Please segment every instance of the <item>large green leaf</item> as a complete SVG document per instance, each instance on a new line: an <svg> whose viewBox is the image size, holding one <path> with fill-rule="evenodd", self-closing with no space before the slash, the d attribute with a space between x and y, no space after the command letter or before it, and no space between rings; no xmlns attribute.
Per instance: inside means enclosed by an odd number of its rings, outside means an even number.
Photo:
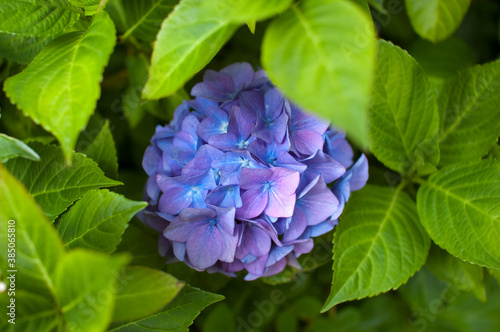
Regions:
<svg viewBox="0 0 500 332"><path fill-rule="evenodd" d="M483 266L500 269L500 252L497 247L500 242L500 163L496 160L484 160L479 162L472 162L452 165L442 169L437 173L432 175L420 188L417 195L418 211L422 223L435 243L461 259Z"/></svg>
<svg viewBox="0 0 500 332"><path fill-rule="evenodd" d="M100 93L99 83L106 64L115 44L115 31L112 21L105 12L100 12L94 18L88 30L67 33L59 37L48 45L21 73L11 77L5 81L4 89L8 97L36 122L39 123L59 140L68 160L75 145L79 133L85 126L94 109Z"/></svg>
<svg viewBox="0 0 500 332"><path fill-rule="evenodd" d="M479 299L484 302L486 301L485 287L483 280L483 270L481 267L463 261L449 254L436 246L432 246L426 263L426 267L439 278L459 290L467 291L472 293Z"/></svg>
<svg viewBox="0 0 500 332"><path fill-rule="evenodd" d="M8 34L27 37L39 37L56 35L73 25L79 19L79 14L69 6L68 2L63 0L56 0L43 4L34 2L24 1L0 0L0 11L2 19L0 21L0 33Z"/></svg>
<svg viewBox="0 0 500 332"><path fill-rule="evenodd" d="M63 246L55 230L51 225L35 202L24 187L0 164L0 239L2 244L10 243L9 238L14 238L16 253L15 261L7 261L8 255L6 246L0 251L1 267L2 271L17 270L16 279L16 290L22 290L46 299L52 299L55 293L55 287L51 276L63 254ZM8 225L15 225L15 231L8 232ZM14 237L7 235L14 233Z"/></svg>
<svg viewBox="0 0 500 332"><path fill-rule="evenodd" d="M438 100L441 125L439 139L441 155L440 165L447 165L463 161L478 160L488 152L496 142L500 134L500 110L498 106L500 102L500 60L483 65L478 65L462 71L455 76L446 81L441 90Z"/></svg>
<svg viewBox="0 0 500 332"><path fill-rule="evenodd" d="M0 56L4 56L12 60L27 64L51 41L59 34L66 29L72 26L79 19L79 14L75 11L71 10L71 6L65 0L43 1L22 1L0 0Z"/></svg>
<svg viewBox="0 0 500 332"><path fill-rule="evenodd" d="M114 186L122 183L106 178L95 162L79 153L73 154L73 163L71 167L66 166L63 154L60 148L50 145L45 145L35 142L28 145L41 156L41 161L37 162L24 159L14 159L6 163L7 168L27 187L30 193L35 199L50 220L53 220L82 195L89 190L97 188Z"/></svg>
<svg viewBox="0 0 500 332"><path fill-rule="evenodd" d="M368 118L367 111L375 57L375 41L373 27L368 15L357 5L345 0L305 0L298 5L294 5L285 13L271 23L265 33L262 49L262 63L272 81L292 100L308 110L313 111L332 121L334 125L344 128L351 137L364 146L368 144Z"/></svg>
<svg viewBox="0 0 500 332"><path fill-rule="evenodd" d="M370 112L370 136L372 143L371 150L380 161L390 168L402 173L409 174L416 170L435 166L439 159L439 154L437 138L439 127L439 118L434 93L424 71L412 57L405 51L389 42L380 40L379 44L374 92Z"/></svg>
<svg viewBox="0 0 500 332"><path fill-rule="evenodd" d="M74 204L58 221L57 228L66 247L69 248L79 247L92 249L108 253L114 252L121 239L121 237L127 226L130 219L139 211L147 206L147 202L138 202L129 200L118 194L105 190L99 190L95 189L85 193L83 197Z"/></svg>
<svg viewBox="0 0 500 332"><path fill-rule="evenodd" d="M250 21L263 19L285 10L292 0L275 0L271 1L261 0L242 0L237 3L227 0L214 0L210 1L196 0L183 0L172 12L163 23L158 34L150 68L149 78L143 90L143 96L148 99L156 99L174 94L178 90L195 74L203 68L211 60L237 29L239 25Z"/></svg>
<svg viewBox="0 0 500 332"><path fill-rule="evenodd" d="M57 302L69 330L73 332L83 331L90 332L102 332L110 323L113 311L113 305L115 298L116 279L120 271L127 262L127 256L110 256L80 249L75 249L63 256L54 274L54 282L56 286L56 292Z"/></svg>
<svg viewBox="0 0 500 332"><path fill-rule="evenodd" d="M223 296L202 291L198 289L189 286L185 286L169 305L162 311L149 317L142 319L126 323L109 330L113 332L157 332L161 331L170 332L188 332L188 328L203 309L211 304L223 300Z"/></svg>
<svg viewBox="0 0 500 332"><path fill-rule="evenodd" d="M131 36L150 42L154 41L159 30L162 22L178 1L176 0L145 0L139 1L115 0L111 0L106 9L116 25L118 32L122 34L121 39L124 40Z"/></svg>
<svg viewBox="0 0 500 332"><path fill-rule="evenodd" d="M118 178L118 170L117 153L114 140L109 125L109 121L105 121L104 125L102 126L100 130L91 142L86 141L86 143L80 152L81 152L96 162L106 175L114 179ZM79 145L84 143L81 137L77 145Z"/></svg>
<svg viewBox="0 0 500 332"><path fill-rule="evenodd" d="M419 221L415 204L411 198L402 191L389 188L369 185L361 191L353 193L352 197L347 205L334 236L334 256L332 290L323 310L327 310L339 303L374 295L397 288L408 280L425 262L431 241Z"/></svg>
<svg viewBox="0 0 500 332"><path fill-rule="evenodd" d="M411 23L417 33L422 37L431 41L436 42L443 40L449 36L457 29L469 7L471 0L405 0L407 12Z"/></svg>
<svg viewBox="0 0 500 332"><path fill-rule="evenodd" d="M120 285L117 292L113 316L113 321L120 321L125 320L130 321L149 316L159 311L173 299L183 287L185 285L169 274L162 271L140 266L131 266L125 268L118 282Z"/></svg>
<svg viewBox="0 0 500 332"><path fill-rule="evenodd" d="M35 152L28 146L23 142L12 137L0 133L0 163L4 163L10 159L20 157L25 158L31 160L38 161L41 159L36 152Z"/></svg>

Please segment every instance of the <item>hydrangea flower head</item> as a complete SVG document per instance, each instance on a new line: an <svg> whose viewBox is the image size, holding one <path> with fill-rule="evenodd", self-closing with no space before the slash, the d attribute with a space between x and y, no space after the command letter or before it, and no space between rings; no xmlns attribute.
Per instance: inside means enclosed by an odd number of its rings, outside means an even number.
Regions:
<svg viewBox="0 0 500 332"><path fill-rule="evenodd" d="M285 99L262 71L255 72L248 63L235 63L218 72L207 70L203 82L195 85L191 92L195 98L182 104L178 107L170 124L157 127L144 156L143 166L149 178L144 192L150 206L139 215L144 223L160 232L160 253L174 261L181 261L195 269L232 275L241 270L247 270L245 279L250 280L279 273L288 265L300 267L297 257L312 250L314 243L312 238L333 230L352 191L361 189L368 179L368 164L364 154L353 164L353 152L343 133L330 127L329 123L305 112Z"/></svg>

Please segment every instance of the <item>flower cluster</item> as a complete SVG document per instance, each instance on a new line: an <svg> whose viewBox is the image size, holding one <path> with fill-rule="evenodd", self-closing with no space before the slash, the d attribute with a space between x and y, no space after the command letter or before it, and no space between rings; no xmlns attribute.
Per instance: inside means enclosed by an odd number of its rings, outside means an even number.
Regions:
<svg viewBox="0 0 500 332"><path fill-rule="evenodd" d="M284 98L277 88L273 86L263 71L254 71L248 63L236 63L217 72L209 70L205 73L203 82L195 85L191 91L195 99L185 102L178 107L170 124L163 127L158 126L143 159L143 166L149 177L145 191L150 204L140 217L146 224L160 232L160 254L184 262L193 269L232 274L245 269L248 273L244 279L251 280L281 272L287 264L300 268L297 257L312 250L314 244L312 239L333 229L351 192L364 186L368 176L367 160L363 154L353 165L353 153L343 133L329 127L328 123L304 112Z"/></svg>

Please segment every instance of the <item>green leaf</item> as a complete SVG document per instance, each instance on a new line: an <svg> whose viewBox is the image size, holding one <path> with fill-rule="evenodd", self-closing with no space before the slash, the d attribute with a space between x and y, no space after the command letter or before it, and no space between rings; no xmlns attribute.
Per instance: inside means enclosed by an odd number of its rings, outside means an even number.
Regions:
<svg viewBox="0 0 500 332"><path fill-rule="evenodd" d="M459 290L470 292L483 302L487 301L486 300L485 288L483 280L483 271L481 267L460 260L435 246L432 246L426 264L427 268L440 279L451 285Z"/></svg>
<svg viewBox="0 0 500 332"><path fill-rule="evenodd" d="M334 125L346 129L348 134L359 144L366 146L368 142L368 116L367 111L375 59L375 36L370 18L357 4L342 0L305 0L298 5L294 5L285 13L273 21L266 30L262 47L262 63L272 81L292 100L307 110L313 111L330 120Z"/></svg>
<svg viewBox="0 0 500 332"><path fill-rule="evenodd" d="M162 271L140 266L131 266L124 269L118 281L119 287L117 291L113 317L113 321L118 321L125 320L130 321L149 316L157 312L173 299L183 287L185 285L169 274Z"/></svg>
<svg viewBox="0 0 500 332"><path fill-rule="evenodd" d="M354 192L344 212L334 236L334 256L332 289L329 297L322 311L326 311L336 304L355 299L371 296L397 288L408 280L425 262L430 244L429 238L419 221L415 204L400 188L396 190L390 188L369 185L361 191Z"/></svg>
<svg viewBox="0 0 500 332"><path fill-rule="evenodd" d="M6 246L0 252L1 269L5 271L10 270L17 270L16 277L16 290L23 290L45 300L51 300L55 293L55 287L51 276L63 254L63 246L55 230L25 188L0 164L0 243L6 244L11 242L10 238L15 238L15 245L16 253L15 262L7 261L8 255ZM8 231L9 225L15 225L15 231ZM15 233L14 237L7 234Z"/></svg>
<svg viewBox="0 0 500 332"><path fill-rule="evenodd" d="M12 137L0 133L0 163L4 163L10 159L21 157L31 160L38 161L41 159L36 152L35 152L28 146L23 142Z"/></svg>
<svg viewBox="0 0 500 332"><path fill-rule="evenodd" d="M370 112L370 137L372 141L371 149L375 156L388 167L401 173L410 174L415 170L424 168L429 165L434 166L438 163L439 155L437 136L439 128L439 117L434 93L424 71L412 57L405 51L389 42L380 40L379 45L379 51L377 61L375 85Z"/></svg>
<svg viewBox="0 0 500 332"><path fill-rule="evenodd" d="M462 71L444 83L438 99L441 125L439 139L441 155L440 165L447 165L463 161L478 160L492 148L500 134L500 110L498 106L500 102L500 60L482 65L478 65Z"/></svg>
<svg viewBox="0 0 500 332"><path fill-rule="evenodd" d="M115 30L112 22L105 12L100 12L94 18L88 30L72 32L62 35L52 42L20 73L7 79L4 85L4 89L10 100L14 103L35 121L39 123L59 140L68 160L75 145L79 133L85 126L89 118L94 111L100 92L99 83L102 77L102 73L115 44Z"/></svg>
<svg viewBox="0 0 500 332"><path fill-rule="evenodd" d="M214 0L210 1L196 0L182 0L163 23L158 34L155 48L153 52L149 78L143 90L143 97L147 99L156 99L174 94L178 90L195 74L203 68L211 60L237 29L239 25L254 20L260 20L280 12L287 8L291 0L242 0L236 4L229 0Z"/></svg>
<svg viewBox="0 0 500 332"><path fill-rule="evenodd" d="M65 163L63 154L60 148L52 145L44 145L40 143L34 142L28 145L39 154L41 161L37 162L24 159L16 159L8 161L6 165L10 172L20 180L28 189L30 193L35 199L49 219L52 221L76 200L89 190L104 187L120 185L120 182L106 178L95 162L79 153L73 154L73 164L70 168Z"/></svg>
<svg viewBox="0 0 500 332"><path fill-rule="evenodd" d="M437 42L445 39L451 35L457 29L466 13L472 0L405 0L407 12L411 23L416 32L423 38L427 39L433 42Z"/></svg>
<svg viewBox="0 0 500 332"><path fill-rule="evenodd" d="M0 56L4 56L12 60L25 64L29 63L42 49L60 33L66 29L70 28L79 18L79 14L71 9L68 3L63 0L55 0L50 2L44 1L22 1L0 0L0 11L2 15L0 22Z"/></svg>
<svg viewBox="0 0 500 332"><path fill-rule="evenodd" d="M22 64L27 64L32 61L35 56L57 36L37 37L28 37L12 34L0 33L0 55L10 60L18 62Z"/></svg>
<svg viewBox="0 0 500 332"><path fill-rule="evenodd" d="M146 318L121 325L109 330L111 332L145 332L149 331L154 332L162 331L175 332L187 332L188 328L203 309L211 304L223 300L223 296L202 291L196 288L185 286L169 305L165 309L158 313Z"/></svg>
<svg viewBox="0 0 500 332"><path fill-rule="evenodd" d="M72 5L76 7L83 8L86 16L87 15L88 16L96 14L99 10L101 8L103 8L108 0L69 0L69 1Z"/></svg>
<svg viewBox="0 0 500 332"><path fill-rule="evenodd" d="M66 247L71 248L79 247L92 249L107 253L111 253L115 251L117 246L120 242L122 235L128 225L129 220L139 211L147 206L147 202L138 202L129 200L118 194L104 190L99 190L95 189L85 193L83 197L74 204L58 221L57 228Z"/></svg>
<svg viewBox="0 0 500 332"><path fill-rule="evenodd" d="M111 320L115 295L115 285L118 274L128 260L126 256L110 256L103 254L79 249L75 249L63 256L54 274L54 282L56 286L57 301L66 323L70 331L100 332L105 330Z"/></svg>
<svg viewBox="0 0 500 332"><path fill-rule="evenodd" d="M91 143L87 144L81 152L96 162L106 175L114 179L118 179L118 169L117 154L113 137L110 130L109 121L106 120L104 124L96 136Z"/></svg>
<svg viewBox="0 0 500 332"><path fill-rule="evenodd" d="M131 36L150 42L154 41L163 21L178 2L177 0L145 0L132 2L124 0L111 0L106 9L110 16L113 20L119 33L122 34L121 40L125 40Z"/></svg>
<svg viewBox="0 0 500 332"><path fill-rule="evenodd" d="M479 162L471 162L453 165L444 168L434 174L419 188L417 196L418 212L423 225L435 243L460 259L483 266L500 269L500 254L498 247L500 240L500 204L498 204L500 197L500 163L495 160L484 160Z"/></svg>
<svg viewBox="0 0 500 332"><path fill-rule="evenodd" d="M27 37L37 37L52 36L56 35L70 27L79 19L79 14L71 9L67 2L63 0L56 0L46 3L41 4L34 2L24 1L0 0L0 11L2 14L2 20L0 20L0 34L4 34Z"/></svg>

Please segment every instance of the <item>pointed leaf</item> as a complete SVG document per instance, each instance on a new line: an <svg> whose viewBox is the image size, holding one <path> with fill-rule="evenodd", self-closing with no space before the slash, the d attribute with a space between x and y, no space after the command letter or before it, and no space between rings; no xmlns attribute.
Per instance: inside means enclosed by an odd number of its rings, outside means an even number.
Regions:
<svg viewBox="0 0 500 332"><path fill-rule="evenodd" d="M106 175L114 179L118 179L118 169L117 154L114 141L109 126L109 121L106 121L93 141L84 148L81 152L83 153L96 162Z"/></svg>
<svg viewBox="0 0 500 332"><path fill-rule="evenodd" d="M405 0L407 12L411 23L415 30L420 36L433 42L437 42L445 39L451 35L457 29L466 13L472 0Z"/></svg>
<svg viewBox="0 0 500 332"><path fill-rule="evenodd" d="M370 126L371 150L380 161L393 170L408 174L427 165L435 166L439 159L439 153L437 139L439 120L434 93L424 71L414 59L405 51L389 42L380 40L379 45L376 72L375 86L370 113L371 122Z"/></svg>
<svg viewBox="0 0 500 332"><path fill-rule="evenodd" d="M434 174L419 188L417 196L418 212L422 223L435 243L460 259L483 266L500 269L500 252L497 247L500 242L500 204L498 204L500 197L500 163L495 160L484 160L479 162L471 162L452 165L444 168Z"/></svg>
<svg viewBox="0 0 500 332"><path fill-rule="evenodd" d="M39 162L40 158L36 152L35 152L28 146L23 142L12 137L0 133L0 163L4 163L10 159L12 159L20 157Z"/></svg>
<svg viewBox="0 0 500 332"><path fill-rule="evenodd" d="M441 155L440 165L447 165L463 161L478 160L485 155L495 144L500 134L500 110L498 106L500 102L500 60L482 65L478 65L464 70L445 82L439 96L438 101L441 124L439 139Z"/></svg>
<svg viewBox="0 0 500 332"><path fill-rule="evenodd" d="M100 12L93 20L88 30L72 32L62 35L52 42L20 73L7 79L4 85L4 89L10 100L14 103L35 121L39 123L59 140L68 160L75 145L79 133L85 126L90 116L94 111L100 92L99 84L104 68L113 49L115 42L115 30L112 22L105 12ZM39 84L42 80L46 84Z"/></svg>
<svg viewBox="0 0 500 332"><path fill-rule="evenodd" d="M139 211L147 206L147 202L138 202L129 200L118 194L104 190L92 190L85 193L85 195L70 208L58 221L57 228L66 247L71 248L77 247L93 249L107 253L111 253L115 251L127 226L130 219Z"/></svg>
<svg viewBox="0 0 500 332"><path fill-rule="evenodd" d="M150 42L154 41L163 21L178 2L177 0L146 0L138 1L116 0L111 0L106 8L107 11L115 23L118 31L122 35L120 40L124 40L131 36Z"/></svg>
<svg viewBox="0 0 500 332"><path fill-rule="evenodd" d="M34 142L28 145L39 154L41 158L41 162L36 162L24 159L14 159L6 163L6 167L24 184L48 217L52 221L76 200L89 190L97 188L114 186L122 183L106 178L95 162L79 153L73 154L73 164L70 168L66 164L61 149L52 145L46 145Z"/></svg>
<svg viewBox="0 0 500 332"><path fill-rule="evenodd" d="M134 331L149 332L156 332L160 331L171 332L188 332L188 327L192 324L194 320L204 308L211 304L223 300L223 296L202 291L196 288L185 286L171 303L162 311L149 317L123 324L109 330L111 332L130 332Z"/></svg>
<svg viewBox="0 0 500 332"><path fill-rule="evenodd" d="M169 274L162 271L140 266L131 266L124 269L118 281L120 286L117 291L113 317L113 321L129 320L134 320L152 315L160 310L174 298L182 288L185 285Z"/></svg>
<svg viewBox="0 0 500 332"><path fill-rule="evenodd" d="M430 245L429 238L419 221L414 201L406 194L400 190L370 185L358 192L354 192L344 212L334 236L334 257L332 289L323 311L327 310L339 303L371 296L397 288L408 280L425 262Z"/></svg>
<svg viewBox="0 0 500 332"><path fill-rule="evenodd" d="M375 36L370 18L358 5L344 0L306 0L292 7L285 13L272 22L267 29L264 37L262 49L262 63L272 81L292 100L308 110L313 111L330 120L335 125L346 129L348 134L360 144L366 146L368 142L368 121L367 110L375 56Z"/></svg>

